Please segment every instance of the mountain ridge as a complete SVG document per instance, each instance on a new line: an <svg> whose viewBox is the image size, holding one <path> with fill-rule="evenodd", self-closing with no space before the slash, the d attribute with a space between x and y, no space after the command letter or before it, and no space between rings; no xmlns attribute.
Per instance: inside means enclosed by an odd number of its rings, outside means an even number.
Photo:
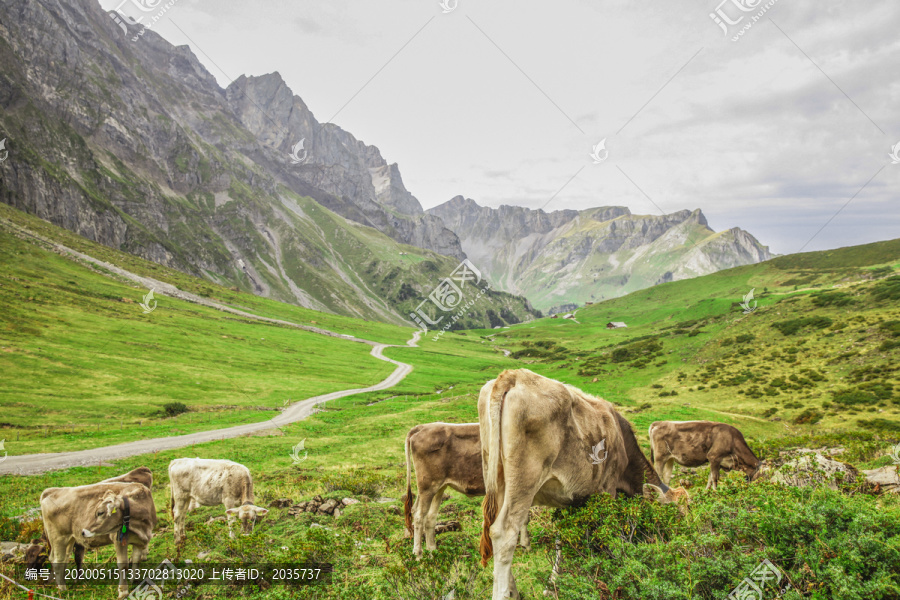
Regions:
<svg viewBox="0 0 900 600"><path fill-rule="evenodd" d="M625 206L600 206L579 211L569 209L550 212L506 205L495 208L481 206L472 199L458 196L425 212L438 216L459 236L466 255L496 282L499 289L526 296L540 310L615 297L656 284L705 274L726 268L768 260L772 254L750 234L738 227L715 233L700 209L678 211L663 215L635 215Z"/></svg>

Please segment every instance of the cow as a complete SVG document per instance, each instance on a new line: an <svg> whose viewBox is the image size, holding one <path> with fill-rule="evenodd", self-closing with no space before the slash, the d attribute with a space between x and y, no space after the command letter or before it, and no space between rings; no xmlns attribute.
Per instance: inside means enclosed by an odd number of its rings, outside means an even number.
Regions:
<svg viewBox="0 0 900 600"><path fill-rule="evenodd" d="M41 538L32 540L25 553L25 562L26 568L40 569L46 560L51 547L46 531ZM86 547L92 549L115 544L115 534L87 539L87 544L75 543L73 548L74 560L78 573L81 572ZM152 491L152 471L143 465L133 470L128 473L101 481L100 483L133 482L142 484Z"/></svg>
<svg viewBox="0 0 900 600"><path fill-rule="evenodd" d="M175 540L177 545L185 540L184 521L186 514L198 506L213 506L224 505L229 527L229 537L234 537L231 525L235 518L240 519L244 535L252 532L255 521L269 513L267 509L254 505L253 483L249 469L243 465L229 460L192 458L179 458L171 461L168 468L170 482L172 514L175 525Z"/></svg>
<svg viewBox="0 0 900 600"><path fill-rule="evenodd" d="M104 540L107 545L114 536L117 566L120 571L119 588L119 599L128 596L128 585L125 579L125 570L128 566L128 545L133 546L131 566L135 567L148 556L148 546L157 522L156 510L150 489L141 483L105 482L85 486L62 488L48 488L42 493L40 502L45 533L50 546L49 560L53 567L59 590L65 590L64 575L69 553L73 550L74 545L90 546L94 540Z"/></svg>
<svg viewBox="0 0 900 600"><path fill-rule="evenodd" d="M485 494L478 423L461 424L439 423L416 425L407 434L405 445L407 489L404 499L404 510L407 535L414 536L414 555L422 556L421 544L423 531L427 550L436 550L435 529L440 505L445 489L449 487L469 497L479 497ZM419 496L416 500L411 489L411 468L413 464L415 468ZM520 531L520 545L527 549L531 546L526 526Z"/></svg>
<svg viewBox="0 0 900 600"><path fill-rule="evenodd" d="M747 444L742 433L734 427L728 424L706 421L660 421L651 424L649 430L651 449L651 462L666 484L671 480L674 462L687 467L696 467L709 462L711 468L706 489L717 489L720 468L726 470L739 469L746 474L748 482L756 478L763 461L757 458Z"/></svg>
<svg viewBox="0 0 900 600"><path fill-rule="evenodd" d="M533 504L555 507L579 506L594 494L607 493L614 497L620 492L630 497L639 493L664 503L685 499L686 491L670 489L658 476L640 449L630 424L606 401L589 395L576 388L523 369L505 371L482 387L478 402L479 424L486 495L483 504L484 521L480 547L483 565L494 554L493 600L519 597L511 567L518 532L525 522Z"/></svg>

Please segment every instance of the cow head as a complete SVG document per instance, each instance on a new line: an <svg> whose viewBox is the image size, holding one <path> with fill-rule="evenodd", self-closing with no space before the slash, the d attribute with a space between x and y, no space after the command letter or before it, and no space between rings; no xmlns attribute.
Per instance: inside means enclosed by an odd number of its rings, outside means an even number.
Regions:
<svg viewBox="0 0 900 600"><path fill-rule="evenodd" d="M680 507L686 506L689 502L689 494L683 487L675 488L670 488L665 485L665 491L663 488L646 482L643 486L643 495L645 499L657 501L662 504L674 503L678 503Z"/></svg>
<svg viewBox="0 0 900 600"><path fill-rule="evenodd" d="M43 540L39 539L33 539L25 551L25 564L27 569L41 569L48 558L48 546L43 543Z"/></svg>
<svg viewBox="0 0 900 600"><path fill-rule="evenodd" d="M226 514L230 516L235 516L240 519L244 536L252 533L255 522L258 518L262 518L269 513L268 509L256 506L249 502L245 502L242 506L226 510Z"/></svg>
<svg viewBox="0 0 900 600"><path fill-rule="evenodd" d="M110 533L120 528L123 521L123 496L111 490L106 490L91 506L92 510L88 515L87 526L82 529L82 537L89 538Z"/></svg>
<svg viewBox="0 0 900 600"><path fill-rule="evenodd" d="M755 465L745 466L742 470L746 473L747 481L748 483L753 481L757 479L764 464L765 460L758 460Z"/></svg>

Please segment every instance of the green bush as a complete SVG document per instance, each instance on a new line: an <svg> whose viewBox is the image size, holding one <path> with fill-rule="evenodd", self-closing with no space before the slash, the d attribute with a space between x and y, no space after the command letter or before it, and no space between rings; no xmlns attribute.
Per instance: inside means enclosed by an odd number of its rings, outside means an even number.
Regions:
<svg viewBox="0 0 900 600"><path fill-rule="evenodd" d="M880 506L864 495L849 496L826 488L795 488L763 482L732 482L721 486L716 493L694 492L689 514L683 517L673 505L663 505L638 499L612 499L605 495L593 496L582 509L560 509L556 526L536 534L550 541L558 531L563 543L562 569L557 585L562 600L610 598L603 590L616 591L615 599L668 600L674 598L723 599L765 559L774 563L793 587L782 597L769 586L764 597L797 600L900 598L900 505L889 501Z"/></svg>
<svg viewBox="0 0 900 600"><path fill-rule="evenodd" d="M823 416L821 412L812 408L807 408L796 416L794 417L793 422L796 424L812 424L818 422Z"/></svg>
<svg viewBox="0 0 900 600"><path fill-rule="evenodd" d="M805 317L773 323L771 326L779 331L786 336L791 336L806 328L817 329L824 329L829 327L833 324L833 320L828 317L822 316L814 316L812 317Z"/></svg>
<svg viewBox="0 0 900 600"><path fill-rule="evenodd" d="M189 409L184 403L178 402L171 402L163 405L163 411L165 415L169 417L173 417L184 413L189 411Z"/></svg>

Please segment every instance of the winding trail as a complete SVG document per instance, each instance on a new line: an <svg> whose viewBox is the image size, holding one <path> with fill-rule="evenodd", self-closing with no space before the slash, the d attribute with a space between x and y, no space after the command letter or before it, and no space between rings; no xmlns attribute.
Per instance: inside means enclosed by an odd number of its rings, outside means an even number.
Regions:
<svg viewBox="0 0 900 600"><path fill-rule="evenodd" d="M115 265L94 258L52 241L20 227L14 227L26 235L51 246L59 253L102 267L158 293L203 305L247 318L291 327L319 334L373 346L370 354L377 359L392 363L397 367L388 377L378 383L368 387L337 391L313 397L293 403L276 417L266 421L176 436L141 440L116 445L69 452L31 454L6 457L0 460L0 474L16 474L27 475L79 466L95 465L101 461L112 461L132 456L242 436L260 431L279 427L302 420L311 415L317 406L331 400L357 394L387 389L400 383L413 369L411 365L387 358L382 354L385 348L402 346L380 343L319 328L261 316L230 307L182 290L171 284L135 274ZM416 347L422 333L416 330L406 346Z"/></svg>
<svg viewBox="0 0 900 600"><path fill-rule="evenodd" d="M399 384L413 369L411 365L387 358L383 354L384 348L397 346L377 343L354 338L354 341L372 344L371 356L394 364L398 367L383 381L368 387L337 391L295 402L277 416L266 421L183 435L135 441L117 445L70 452L32 454L7 457L0 465L0 474L18 474L27 475L79 466L95 465L100 461L112 461L136 455L178 448L196 444L237 437L268 429L276 428L305 419L312 414L317 406L328 401L356 394L383 390ZM422 332L416 331L411 339L406 343L414 348Z"/></svg>

